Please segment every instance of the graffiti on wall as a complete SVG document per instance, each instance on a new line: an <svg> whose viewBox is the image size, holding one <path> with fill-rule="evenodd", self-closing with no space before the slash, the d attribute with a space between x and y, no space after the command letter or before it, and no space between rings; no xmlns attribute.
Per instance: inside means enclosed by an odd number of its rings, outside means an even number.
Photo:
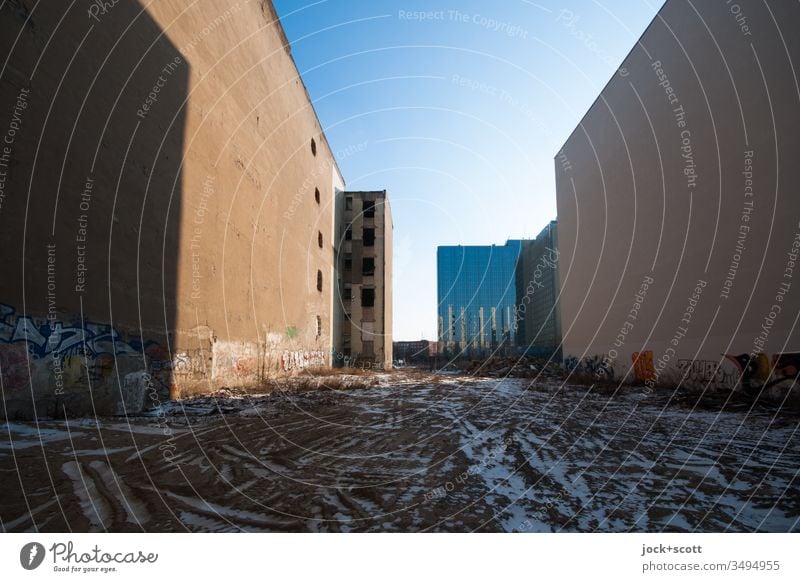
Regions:
<svg viewBox="0 0 800 582"><path fill-rule="evenodd" d="M760 353L753 355L744 353L739 355L725 354L726 358L735 365L743 389L748 392L753 393L772 388L782 384L793 383L797 381L800 370L800 353L774 353L771 359L765 353Z"/></svg>
<svg viewBox="0 0 800 582"><path fill-rule="evenodd" d="M725 368L719 361L709 360L678 359L678 367L681 372L684 383L690 386L697 385L704 385L732 388L736 383L736 374L732 371Z"/></svg>
<svg viewBox="0 0 800 582"><path fill-rule="evenodd" d="M217 379L227 378L240 379L250 379L254 380L260 377L260 350L258 344L247 342L216 341L213 346L213 371L212 378Z"/></svg>
<svg viewBox="0 0 800 582"><path fill-rule="evenodd" d="M781 385L795 382L800 371L800 353L776 353L770 357L765 353L745 354L725 354L722 361L683 359L677 360L682 382L686 386L709 387L735 389L739 383L745 391L753 393ZM652 351L632 352L634 375L637 381L657 380L658 375L655 370Z"/></svg>
<svg viewBox="0 0 800 582"><path fill-rule="evenodd" d="M27 386L29 371L29 358L26 346L21 343L17 344L0 344L0 371L2 374L3 386L5 390L16 390Z"/></svg>
<svg viewBox="0 0 800 582"><path fill-rule="evenodd" d="M163 362L153 358L157 352L155 342L147 342L143 345L138 339L128 341L110 325L76 320L71 324L52 319L34 318L28 315L19 315L12 306L0 303L0 365L5 389L16 390L27 388L33 376L40 370L53 373L56 378L57 394L62 386L97 385L111 377L114 369L116 358L122 355L151 355L142 362L148 362L160 372L159 377L164 378L163 371L167 369Z"/></svg>
<svg viewBox="0 0 800 582"><path fill-rule="evenodd" d="M196 350L176 352L170 363L172 372L176 376L185 378L188 377L206 376L208 372L206 364L206 358L204 350L200 349Z"/></svg>
<svg viewBox="0 0 800 582"><path fill-rule="evenodd" d="M216 341L211 333L197 335L204 347L172 353L157 342L149 341L142 343L136 336L126 337L110 325L75 319L72 323L21 315L10 305L0 304L0 368L5 390L26 390L37 375L54 376L66 386L98 386L113 376L118 357L124 355L141 358L143 370L147 369L148 377L160 390L171 391L177 380L208 379L252 381L261 377L269 360L273 371L288 372L327 365L326 352L321 350L270 350L271 358L267 358L266 343Z"/></svg>
<svg viewBox="0 0 800 582"><path fill-rule="evenodd" d="M596 355L594 356L586 357L580 360L573 356L566 357L564 360L564 365L567 370L576 373L581 373L590 374L598 378L614 380L614 369L611 359L607 356Z"/></svg>
<svg viewBox="0 0 800 582"><path fill-rule="evenodd" d="M764 353L750 354L725 354L721 361L684 359L677 360L678 368L681 373L681 382L688 387L705 387L736 389L738 385L746 392L753 394L769 390L800 387L800 352L773 353L772 357ZM595 355L581 360L573 356L564 358L564 366L566 370L576 373L591 374L598 378L614 379L613 362L607 357ZM631 353L633 377L639 382L656 382L658 378L652 349ZM781 395L772 390L774 396Z"/></svg>
<svg viewBox="0 0 800 582"><path fill-rule="evenodd" d="M283 371L290 371L324 366L326 364L324 351L293 351L285 350L281 358L281 367Z"/></svg>
<svg viewBox="0 0 800 582"><path fill-rule="evenodd" d="M631 355L633 363L635 380L644 382L649 381L654 381L656 378L656 373L654 365L653 354L652 350L646 350L648 351L634 352Z"/></svg>
<svg viewBox="0 0 800 582"><path fill-rule="evenodd" d="M136 342L130 343L125 342L120 334L109 325L89 322L66 325L60 321L36 320L29 316L18 316L14 308L0 303L0 344L11 344L20 343L26 345L29 353L33 359L43 358L55 353L62 356L88 353L92 356L105 353L112 354L141 353L141 344Z"/></svg>
<svg viewBox="0 0 800 582"><path fill-rule="evenodd" d="M773 373L773 378L783 380L796 379L800 370L800 353L781 353L779 354L774 354L772 359Z"/></svg>

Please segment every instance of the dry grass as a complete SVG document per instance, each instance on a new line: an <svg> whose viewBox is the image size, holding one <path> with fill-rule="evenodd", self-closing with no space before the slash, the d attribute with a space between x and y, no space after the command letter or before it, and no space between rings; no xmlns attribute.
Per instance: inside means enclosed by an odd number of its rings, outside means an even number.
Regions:
<svg viewBox="0 0 800 582"><path fill-rule="evenodd" d="M304 378L298 383L292 385L290 390L309 391L313 391L317 390L324 391L339 391L370 388L378 384L377 378L365 379L348 379L333 377L328 377L323 379L309 378Z"/></svg>
<svg viewBox="0 0 800 582"><path fill-rule="evenodd" d="M255 396L279 392L295 392L332 391L362 389L373 387L380 384L376 371L358 368L310 368L299 372L295 375L267 378L259 382L241 386L226 386L213 391L203 390L200 386L193 390L184 390L177 396L177 400L207 397Z"/></svg>
<svg viewBox="0 0 800 582"><path fill-rule="evenodd" d="M302 373L303 376L320 377L351 375L356 375L360 376L368 374L374 370L359 368L331 368L322 367L318 368L309 368Z"/></svg>
<svg viewBox="0 0 800 582"><path fill-rule="evenodd" d="M353 390L369 388L379 384L378 378L361 376L355 378L351 375L347 377L341 375L303 376L275 380L261 385L261 392L292 392L301 393L319 391L336 391Z"/></svg>

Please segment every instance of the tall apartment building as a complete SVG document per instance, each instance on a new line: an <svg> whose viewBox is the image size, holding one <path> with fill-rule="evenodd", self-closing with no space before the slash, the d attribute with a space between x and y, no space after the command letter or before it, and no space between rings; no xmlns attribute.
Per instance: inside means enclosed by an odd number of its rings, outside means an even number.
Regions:
<svg viewBox="0 0 800 582"><path fill-rule="evenodd" d="M553 220L532 240L523 240L516 278L517 290L517 343L520 353L541 357L560 359L561 334L558 299L560 289L558 272L559 258L557 230L557 221Z"/></svg>
<svg viewBox="0 0 800 582"><path fill-rule="evenodd" d="M710 388L787 391L800 371L800 285L794 278L800 247L800 138L799 37L800 4L793 2L697 2L668 0L555 158L559 230L561 309L565 355L576 365L599 366L619 380L636 379L650 384L662 380Z"/></svg>
<svg viewBox="0 0 800 582"><path fill-rule="evenodd" d="M440 351L451 357L457 356L480 357L495 353L511 353L516 345L517 292L516 271L522 245L521 240L508 240L504 246L439 246L437 251L438 338Z"/></svg>
<svg viewBox="0 0 800 582"><path fill-rule="evenodd" d="M340 197L337 222L339 226L338 257L338 301L334 309L341 324L337 337L334 365L367 365L384 369L391 368L393 359L392 350L392 241L393 227L389 201L385 191L346 191Z"/></svg>

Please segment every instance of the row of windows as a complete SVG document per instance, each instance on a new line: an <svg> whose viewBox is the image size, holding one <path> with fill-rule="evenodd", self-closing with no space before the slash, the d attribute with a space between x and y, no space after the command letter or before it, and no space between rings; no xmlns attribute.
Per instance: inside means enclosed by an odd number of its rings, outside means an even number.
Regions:
<svg viewBox="0 0 800 582"><path fill-rule="evenodd" d="M361 287L361 296L360 298L362 307L374 307L375 301L375 287ZM349 287L344 287L342 297L344 303L350 303L352 300L352 289Z"/></svg>
<svg viewBox="0 0 800 582"><path fill-rule="evenodd" d="M323 292L323 279L322 270L317 270L317 288L318 292ZM321 203L321 195L319 189L315 187L314 195L315 201L319 206ZM315 140L312 136L310 146L312 155L316 157L317 149ZM322 328L321 318L316 315L317 325L317 337L321 336ZM324 240L322 232L318 230L318 245L321 250L324 246Z"/></svg>
<svg viewBox="0 0 800 582"><path fill-rule="evenodd" d="M372 247L375 245L375 241L376 237L374 228L364 228L362 231L362 236L363 246L368 247ZM345 240L352 240L352 223L346 227L345 234Z"/></svg>
<svg viewBox="0 0 800 582"><path fill-rule="evenodd" d="M321 270L318 270L317 275L317 290L322 293L323 287L323 276ZM321 318L318 314L316 317L316 336L319 337L322 335L322 322ZM321 204L321 197L319 189L315 187L315 192L314 194L316 203ZM314 156L316 156L316 143L313 137L311 140L311 151ZM318 244L320 248L323 248L323 236L321 232L318 232Z"/></svg>
<svg viewBox="0 0 800 582"><path fill-rule="evenodd" d="M362 213L364 218L375 218L375 201L367 200L363 200L362 209ZM345 210L353 210L353 197L348 195L345 199Z"/></svg>
<svg viewBox="0 0 800 582"><path fill-rule="evenodd" d="M365 276L373 276L375 273L375 258L362 258L362 274ZM322 293L323 290L323 275L321 270L317 270L317 290ZM352 258L345 258L345 270L352 268ZM350 298L349 294L351 289L345 287L345 294L344 299L349 300ZM372 306L372 304L368 305L363 304L364 293L362 288L362 306ZM374 289L372 289L372 298L371 300L374 304Z"/></svg>
<svg viewBox="0 0 800 582"><path fill-rule="evenodd" d="M362 275L367 276L374 276L376 268L375 257L364 257L362 260ZM344 258L343 265L345 271L352 271L352 255L346 254Z"/></svg>

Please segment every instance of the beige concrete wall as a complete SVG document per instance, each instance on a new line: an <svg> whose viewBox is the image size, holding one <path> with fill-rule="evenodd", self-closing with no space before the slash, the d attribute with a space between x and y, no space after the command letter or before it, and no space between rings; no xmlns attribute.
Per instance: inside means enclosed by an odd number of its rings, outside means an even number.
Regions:
<svg viewBox="0 0 800 582"><path fill-rule="evenodd" d="M203 45L209 56L197 60L197 75L190 78L191 99L210 106L188 117L185 170L188 199L200 189L199 179L206 173L213 175L218 194L209 198L209 214L216 217L197 252L201 256L201 296L193 295L195 275L187 250L182 261L177 295L184 299L178 310L177 328L187 331L177 346L200 357L203 346L191 333L198 320L213 330L221 348L222 365L211 371L213 383L249 381L259 376L328 363L332 344L333 242L334 162L276 20L268 4L250 3L242 5L221 34L209 35ZM201 23L182 14L177 5L158 14L164 27L174 19L195 31ZM184 213L183 232L197 223L190 213ZM322 273L322 291L317 291L317 272ZM321 318L322 335L317 336L316 316ZM311 139L315 139L317 154L311 153ZM319 204L315 198L315 188L320 194ZM317 242L322 233L322 248Z"/></svg>
<svg viewBox="0 0 800 582"><path fill-rule="evenodd" d="M800 169L796 161L800 144L800 95L795 67L800 60L800 41L791 24L800 21L800 7L795 3L762 3L753 1L701 3L669 0L555 158L558 204L562 328L564 336L564 356L583 362L588 369L613 368L615 378L650 382L667 378L698 386L732 387L741 374L741 354L754 354L756 363L745 371L746 387L786 390L785 375L795 376L800 340L797 330L800 296L795 267L800 236Z"/></svg>
<svg viewBox="0 0 800 582"><path fill-rule="evenodd" d="M86 9L25 11L24 4L0 7L3 54L11 56L0 76L0 133L15 125L14 138L4 160L0 228L2 232L0 362L5 391L20 398L8 414L24 414L33 392L47 414L63 409L85 412L90 382L100 411L121 411L121 400L134 410L168 395L260 381L270 376L331 363L333 293L334 189L345 187L270 3L212 1L190 4L166 0L143 3L123 0L103 11L88 15ZM90 330L87 348L72 339ZM322 291L317 291L317 271L322 273Z"/></svg>

